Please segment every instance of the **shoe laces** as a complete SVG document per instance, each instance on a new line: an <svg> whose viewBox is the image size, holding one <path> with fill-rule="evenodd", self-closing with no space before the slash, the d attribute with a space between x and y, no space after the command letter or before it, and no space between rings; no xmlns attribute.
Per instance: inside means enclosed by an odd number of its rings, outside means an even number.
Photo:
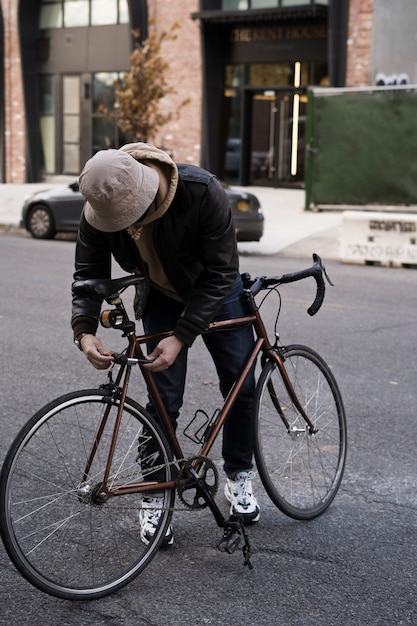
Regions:
<svg viewBox="0 0 417 626"><path fill-rule="evenodd" d="M238 500L245 504L253 495L251 481L253 479L256 477L256 473L252 471L248 471L246 472L241 472L237 473L233 482L235 494Z"/></svg>
<svg viewBox="0 0 417 626"><path fill-rule="evenodd" d="M142 508L143 511L147 516L150 522L157 523L159 520L163 503L163 498L147 498L143 499Z"/></svg>

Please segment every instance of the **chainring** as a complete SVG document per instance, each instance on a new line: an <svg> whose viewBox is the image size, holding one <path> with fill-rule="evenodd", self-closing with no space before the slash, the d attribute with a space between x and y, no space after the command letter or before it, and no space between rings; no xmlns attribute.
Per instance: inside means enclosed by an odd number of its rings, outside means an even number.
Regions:
<svg viewBox="0 0 417 626"><path fill-rule="evenodd" d="M204 488L213 499L218 491L218 472L213 462L205 456L195 456L188 459L183 466L177 478L177 493L182 503L189 509L202 509L207 507L207 503L203 495Z"/></svg>

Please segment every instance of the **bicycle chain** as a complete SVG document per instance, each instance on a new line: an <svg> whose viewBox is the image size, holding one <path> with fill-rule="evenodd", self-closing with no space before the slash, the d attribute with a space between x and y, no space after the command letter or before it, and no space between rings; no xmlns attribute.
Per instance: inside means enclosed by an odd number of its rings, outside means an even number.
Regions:
<svg viewBox="0 0 417 626"><path fill-rule="evenodd" d="M156 471L164 468L168 466L172 466L181 463L185 463L195 457L184 458L176 459L170 462L165 463L157 466L152 466L152 471L147 472L152 473ZM172 511L172 512L177 511L198 511L201 509L192 508L188 507L183 501L184 507L163 507L163 510ZM125 510L141 510L143 506L118 506L118 509ZM119 480L127 480L136 476L137 475L132 473L125 475L118 475L117 478Z"/></svg>
<svg viewBox="0 0 417 626"><path fill-rule="evenodd" d="M191 481L187 484L181 486L181 477L185 475L191 469L193 462L200 462L203 467L203 480L206 492L213 498L216 496L218 488L218 472L214 462L206 457L199 455L189 458L182 468L177 480L177 493L180 500L188 509L196 510L200 510L207 507L208 503L204 497L202 501L197 499L197 494L201 491L198 486L197 482L201 479L201 474L195 477L191 477ZM195 489L195 496L192 503L189 503L186 499L187 492ZM210 485L207 482L207 473L211 470L214 477L214 484Z"/></svg>
<svg viewBox="0 0 417 626"><path fill-rule="evenodd" d="M250 559L251 554L249 540L241 518L237 520L239 526L236 526L236 520L232 519L236 516L232 516L227 524L225 524L223 536L217 547L222 551L232 554L240 545L243 536L243 546L242 550L244 558L244 565L251 569L253 569ZM152 466L152 473L167 466L174 465L180 463L184 463L184 468L195 460L200 459L206 459L216 471L216 483L212 490L213 496L217 490L217 471L215 467L214 462L206 457L199 456L195 457L185 458L180 459L156 466ZM164 507L163 510L171 512L178 511L199 511L205 506L189 506L186 501L182 498L181 494L177 486L176 490L180 499L184 505L183 507ZM133 511L142 509L144 507L134 506L120 506L119 509ZM234 540L233 537L237 532L237 536ZM117 478L124 478L123 475ZM181 470L179 475L181 477Z"/></svg>

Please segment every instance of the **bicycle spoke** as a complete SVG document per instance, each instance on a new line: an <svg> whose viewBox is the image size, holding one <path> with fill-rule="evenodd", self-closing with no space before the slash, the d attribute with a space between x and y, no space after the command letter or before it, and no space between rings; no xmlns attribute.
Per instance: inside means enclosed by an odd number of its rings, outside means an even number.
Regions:
<svg viewBox="0 0 417 626"><path fill-rule="evenodd" d="M16 566L27 579L41 589L59 597L70 598L92 598L104 595L127 583L147 565L156 552L165 527L171 515L174 493L167 490L163 495L165 503L160 525L153 539L147 547L140 541L139 514L143 498L138 494L109 497L107 501L95 498L100 489L107 461L117 406L113 406L95 453L88 476L83 480L84 471L93 446L103 413L108 403L103 401L103 391L70 394L42 409L20 433L6 459L0 486L1 500L5 512L1 519L2 536L9 554ZM142 408L131 401L125 405L110 473L109 487L143 481L144 473L138 460L138 440L145 427L162 462L163 481L171 480L171 458L167 454L167 446L159 430Z"/></svg>
<svg viewBox="0 0 417 626"><path fill-rule="evenodd" d="M316 353L302 346L290 346L285 354L285 367L299 401L316 431L312 432L294 405L275 364L265 366L258 385L255 405L256 409L256 434L255 453L259 471L267 492L275 504L285 513L298 519L309 519L322 513L334 498L342 478L346 451L346 432L344 410L337 386L327 366Z"/></svg>

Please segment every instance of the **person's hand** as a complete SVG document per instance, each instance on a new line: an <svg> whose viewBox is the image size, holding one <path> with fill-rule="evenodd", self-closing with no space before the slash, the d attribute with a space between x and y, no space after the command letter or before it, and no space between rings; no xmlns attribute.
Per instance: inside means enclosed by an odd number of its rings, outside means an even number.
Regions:
<svg viewBox="0 0 417 626"><path fill-rule="evenodd" d="M90 363L97 369L107 369L113 361L112 354L110 351L104 350L101 340L93 334L87 334L81 337L80 344L83 352Z"/></svg>
<svg viewBox="0 0 417 626"><path fill-rule="evenodd" d="M184 345L182 341L173 335L161 340L153 351L145 358L154 362L144 365L145 368L155 372L159 372L168 369L173 363Z"/></svg>

